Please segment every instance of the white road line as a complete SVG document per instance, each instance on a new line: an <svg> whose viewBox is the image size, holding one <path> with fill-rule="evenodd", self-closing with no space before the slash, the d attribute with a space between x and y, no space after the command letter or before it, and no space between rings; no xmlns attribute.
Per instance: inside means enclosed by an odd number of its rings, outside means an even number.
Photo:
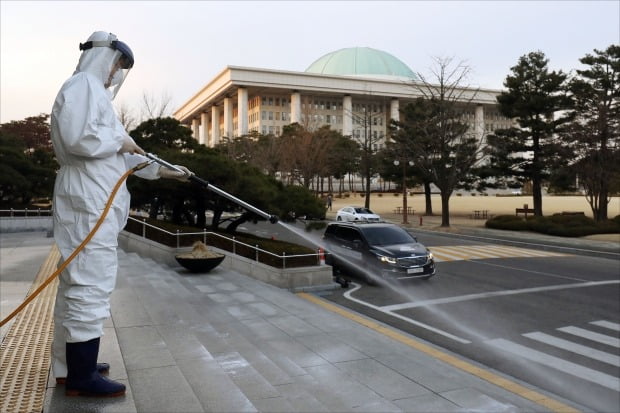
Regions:
<svg viewBox="0 0 620 413"><path fill-rule="evenodd" d="M585 356L592 359L597 360L620 368L620 357L616 355L608 353L586 346L540 332L524 333L523 336L573 353Z"/></svg>
<svg viewBox="0 0 620 413"><path fill-rule="evenodd" d="M437 262L465 260L489 259L496 258L505 258L540 257L566 256L566 254L544 251L539 251L525 248L504 246L492 245L475 245L473 246L447 246L429 247L435 257Z"/></svg>
<svg viewBox="0 0 620 413"><path fill-rule="evenodd" d="M507 351L516 355L549 367L566 373L616 391L620 392L620 380L616 377L580 365L521 345L504 339L495 339L485 342L501 351Z"/></svg>
<svg viewBox="0 0 620 413"><path fill-rule="evenodd" d="M528 251L522 248L504 247L504 248L497 246L485 246L487 251L491 252L497 257L503 258L512 257L518 257L531 256L525 252Z"/></svg>
<svg viewBox="0 0 620 413"><path fill-rule="evenodd" d="M581 283L565 284L542 287L535 287L522 289L506 290L482 293L472 294L435 299L391 305L380 307L382 311L396 311L411 308L450 303L488 298L492 297L532 293L546 291L590 287L595 286L613 284L620 284L620 280L606 280L608 281L585 282Z"/></svg>
<svg viewBox="0 0 620 413"><path fill-rule="evenodd" d="M351 283L354 285L354 289L349 290L342 295L349 300L373 309L399 319L406 322L436 333L443 336L464 344L469 344L472 342L466 339L465 339L444 331L428 325L417 321L399 314L384 310L380 307L374 305L370 303L358 299L351 296L351 294L361 288L361 285L355 283Z"/></svg>
<svg viewBox="0 0 620 413"><path fill-rule="evenodd" d="M461 249L466 252L472 255L472 257L481 259L490 258L495 258L498 256L496 255L488 252L484 249L479 248L476 246L462 246Z"/></svg>
<svg viewBox="0 0 620 413"><path fill-rule="evenodd" d="M559 328L557 330L578 336L594 341L618 348L620 348L620 339L602 334L594 332L577 327L571 326Z"/></svg>
<svg viewBox="0 0 620 413"><path fill-rule="evenodd" d="M505 251L509 253L512 252L518 253L521 256L538 256L542 257L555 256L560 256L565 254L556 253L552 252L540 251L530 249L495 245L497 246L492 246L493 250Z"/></svg>
<svg viewBox="0 0 620 413"><path fill-rule="evenodd" d="M446 247L442 247L439 249L430 247L430 250L433 254L438 262L447 261L453 261L464 260L468 259L466 255L462 254L459 254L459 252Z"/></svg>
<svg viewBox="0 0 620 413"><path fill-rule="evenodd" d="M601 327L602 327L616 331L620 331L620 324L603 320L599 320L601 321L594 321L589 323Z"/></svg>

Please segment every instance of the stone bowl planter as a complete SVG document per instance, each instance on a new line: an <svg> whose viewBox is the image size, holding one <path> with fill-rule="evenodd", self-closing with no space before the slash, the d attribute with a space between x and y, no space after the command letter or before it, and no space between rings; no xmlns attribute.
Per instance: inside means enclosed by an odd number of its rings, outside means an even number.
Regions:
<svg viewBox="0 0 620 413"><path fill-rule="evenodd" d="M192 254L180 254L175 256L176 261L182 266L191 272L196 273L208 272L216 267L224 260L225 256L224 254L217 254L213 253L214 257L201 258L197 258L190 255Z"/></svg>

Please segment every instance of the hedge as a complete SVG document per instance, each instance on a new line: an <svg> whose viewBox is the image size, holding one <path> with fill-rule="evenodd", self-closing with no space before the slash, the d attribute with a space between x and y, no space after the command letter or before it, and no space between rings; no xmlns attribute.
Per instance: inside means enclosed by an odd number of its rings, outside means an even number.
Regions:
<svg viewBox="0 0 620 413"><path fill-rule="evenodd" d="M531 231L551 235L570 237L579 237L596 234L616 233L620 233L620 216L598 223L591 218L581 215L573 215L553 214L555 215L541 217L537 216L525 218L512 215L500 215L486 221L485 226L489 228L498 229L520 231Z"/></svg>

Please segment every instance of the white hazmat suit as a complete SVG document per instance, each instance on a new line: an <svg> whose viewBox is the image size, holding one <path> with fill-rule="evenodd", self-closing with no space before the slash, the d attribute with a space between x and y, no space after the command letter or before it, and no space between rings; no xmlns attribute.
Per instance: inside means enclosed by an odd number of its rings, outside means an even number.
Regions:
<svg viewBox="0 0 620 413"><path fill-rule="evenodd" d="M51 137L57 159L60 165L54 188L53 208L54 237L64 261L87 236L99 218L115 184L127 170L148 159L141 155L131 153L142 151L127 134L112 105L112 101L125 76L119 64L122 53L111 47L101 47L96 43L117 40L115 35L105 32L96 32L87 39L98 45L83 51L74 74L63 84L55 100L51 114ZM103 321L110 316L109 297L115 285L117 270L117 238L128 218L130 199L129 192L123 183L103 224L91 240L61 275L54 312L55 332L52 350L54 376L66 377L65 343L85 342L103 335ZM168 172L160 174L158 164L152 164L134 174L145 179L156 179L163 175L173 177Z"/></svg>

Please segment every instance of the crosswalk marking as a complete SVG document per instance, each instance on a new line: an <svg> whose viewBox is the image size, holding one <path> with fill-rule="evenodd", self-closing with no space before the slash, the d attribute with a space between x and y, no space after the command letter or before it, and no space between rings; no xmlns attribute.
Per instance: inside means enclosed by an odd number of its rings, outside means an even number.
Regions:
<svg viewBox="0 0 620 413"><path fill-rule="evenodd" d="M594 321L589 323L601 327L605 327L603 328L611 329L616 331L620 331L620 324L607 321L603 320L598 320L600 321Z"/></svg>
<svg viewBox="0 0 620 413"><path fill-rule="evenodd" d="M620 392L620 379L611 375L553 356L510 341L502 338L487 341L486 343L502 351L507 351L513 354L577 377L600 385L613 390Z"/></svg>
<svg viewBox="0 0 620 413"><path fill-rule="evenodd" d="M541 251L530 249L516 247L492 245L470 245L466 246L445 246L429 247L433 254L437 262L465 260L484 259L519 257L543 257L566 256L566 254L549 251Z"/></svg>
<svg viewBox="0 0 620 413"><path fill-rule="evenodd" d="M594 332L577 327L571 326L566 327L558 328L558 330L564 332L588 339L594 341L618 348L620 348L620 339L602 334Z"/></svg>
<svg viewBox="0 0 620 413"><path fill-rule="evenodd" d="M573 353L574 353L615 366L620 368L620 357L616 355L605 352L567 340L563 339L540 332L524 333L523 336Z"/></svg>

